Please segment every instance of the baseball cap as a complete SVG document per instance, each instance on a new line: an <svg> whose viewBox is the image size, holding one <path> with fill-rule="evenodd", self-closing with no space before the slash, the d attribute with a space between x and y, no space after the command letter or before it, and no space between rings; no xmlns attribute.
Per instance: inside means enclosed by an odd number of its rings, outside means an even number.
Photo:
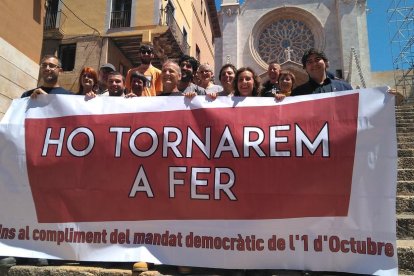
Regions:
<svg viewBox="0 0 414 276"><path fill-rule="evenodd" d="M100 71L101 70L105 68L110 69L112 71L116 71L116 68L110 63L106 63L108 64L104 64L100 67Z"/></svg>

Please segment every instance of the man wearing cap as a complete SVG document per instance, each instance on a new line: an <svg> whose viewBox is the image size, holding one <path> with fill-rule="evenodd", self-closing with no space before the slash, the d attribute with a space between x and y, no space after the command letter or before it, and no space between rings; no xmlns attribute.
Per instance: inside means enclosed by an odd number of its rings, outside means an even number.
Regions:
<svg viewBox="0 0 414 276"><path fill-rule="evenodd" d="M311 94L351 90L353 89L351 85L344 81L339 79L333 79L328 77L327 73L327 69L329 66L328 60L324 52L313 48L311 48L305 52L302 58L303 67L309 75L309 79L307 83L297 87L293 90L291 96L294 96Z"/></svg>
<svg viewBox="0 0 414 276"><path fill-rule="evenodd" d="M108 92L107 84L108 78L108 74L117 70L115 68L111 63L106 63L108 64L105 64L100 67L98 79L98 87L97 94L103 94Z"/></svg>
<svg viewBox="0 0 414 276"><path fill-rule="evenodd" d="M153 50L152 46L148 45L142 45L140 48L140 52L141 64L139 67L133 68L128 71L126 81L126 87L129 92L131 88L131 81L130 77L133 72L137 72L144 75L148 79L147 84L143 91L142 96L156 96L162 92L162 84L160 76L162 71L152 65L151 62L154 57Z"/></svg>

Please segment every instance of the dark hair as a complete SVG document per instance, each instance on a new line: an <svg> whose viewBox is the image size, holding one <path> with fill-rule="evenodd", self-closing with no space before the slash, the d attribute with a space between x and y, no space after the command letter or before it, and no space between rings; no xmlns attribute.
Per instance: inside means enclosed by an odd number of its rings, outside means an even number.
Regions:
<svg viewBox="0 0 414 276"><path fill-rule="evenodd" d="M137 78L143 81L144 87L146 86L148 80L144 75L139 73L136 71L135 71L131 74L130 79L131 84L133 82L131 81L135 78Z"/></svg>
<svg viewBox="0 0 414 276"><path fill-rule="evenodd" d="M82 83L82 76L86 73L91 75L94 82L94 85L97 85L98 81L98 75L96 71L91 67L84 67L81 72L79 76L79 89L78 94L81 95L84 93Z"/></svg>
<svg viewBox="0 0 414 276"><path fill-rule="evenodd" d="M287 70L282 70L279 75L278 81L280 86L280 81L283 76L289 75L291 77L292 81L292 89L295 83L296 79L295 75L291 71Z"/></svg>
<svg viewBox="0 0 414 276"><path fill-rule="evenodd" d="M199 64L198 60L193 57L186 55L182 55L179 60L180 67L183 62L189 62L191 65L194 73L197 72L198 68L200 64Z"/></svg>
<svg viewBox="0 0 414 276"><path fill-rule="evenodd" d="M219 79L221 82L221 75L223 71L227 68L231 68L236 75L237 69L233 64L228 63L224 65L223 65L220 70L219 75Z"/></svg>
<svg viewBox="0 0 414 276"><path fill-rule="evenodd" d="M326 62L328 62L328 59L325 54L322 50L318 50L314 48L311 48L304 52L304 53L301 60L302 62L303 68L307 67L306 66L306 62L309 57L309 56L314 55L321 58Z"/></svg>
<svg viewBox="0 0 414 276"><path fill-rule="evenodd" d="M139 49L141 51L149 51L153 52L153 47L150 45L146 44L142 44Z"/></svg>
<svg viewBox="0 0 414 276"><path fill-rule="evenodd" d="M61 61L57 56L50 54L46 54L48 55L44 55L42 58L40 63L43 63L46 59L53 58L57 60L58 62L58 66L61 67L62 65Z"/></svg>
<svg viewBox="0 0 414 276"><path fill-rule="evenodd" d="M248 67L241 67L243 68L239 68L236 73L234 82L233 87L234 85L234 95L236 96L240 96L240 93L238 87L238 79L240 74L246 71L252 72L254 83L252 94L252 96L258 96L259 94L261 84L260 79L256 74L252 68Z"/></svg>

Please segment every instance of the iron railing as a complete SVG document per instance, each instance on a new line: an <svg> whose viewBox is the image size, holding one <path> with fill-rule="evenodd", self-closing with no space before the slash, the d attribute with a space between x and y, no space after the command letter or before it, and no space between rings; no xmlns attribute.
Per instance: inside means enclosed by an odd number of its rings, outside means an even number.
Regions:
<svg viewBox="0 0 414 276"><path fill-rule="evenodd" d="M63 23L65 22L67 16L61 11L47 11L45 16L44 29L45 30L53 30L57 29L62 30Z"/></svg>
<svg viewBox="0 0 414 276"><path fill-rule="evenodd" d="M115 11L111 12L111 17L110 28L117 28L126 27L130 27L131 16L131 12L130 10L126 10L124 11Z"/></svg>
<svg viewBox="0 0 414 276"><path fill-rule="evenodd" d="M168 26L171 32L176 40L178 45L179 45L181 50L183 53L188 55L190 47L186 40L186 38L183 33L179 26L174 17L173 11L167 7L166 9L161 9L161 25L164 25Z"/></svg>

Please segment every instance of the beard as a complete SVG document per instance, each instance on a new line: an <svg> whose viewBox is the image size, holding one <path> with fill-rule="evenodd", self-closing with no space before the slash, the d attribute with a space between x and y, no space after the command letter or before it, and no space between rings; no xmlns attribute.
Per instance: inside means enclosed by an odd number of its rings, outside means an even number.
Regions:
<svg viewBox="0 0 414 276"><path fill-rule="evenodd" d="M49 74L45 76L43 76L43 79L44 83L49 84L53 84L57 83L58 77L56 74Z"/></svg>
<svg viewBox="0 0 414 276"><path fill-rule="evenodd" d="M141 62L142 64L149 65L151 62L151 58L141 58Z"/></svg>
<svg viewBox="0 0 414 276"><path fill-rule="evenodd" d="M184 82L188 82L192 81L192 72L188 70L182 69L180 70L182 70L181 74L182 72L181 81Z"/></svg>
<svg viewBox="0 0 414 276"><path fill-rule="evenodd" d="M125 89L121 89L113 91L109 90L109 95L112 96L121 96L123 94L124 90Z"/></svg>

